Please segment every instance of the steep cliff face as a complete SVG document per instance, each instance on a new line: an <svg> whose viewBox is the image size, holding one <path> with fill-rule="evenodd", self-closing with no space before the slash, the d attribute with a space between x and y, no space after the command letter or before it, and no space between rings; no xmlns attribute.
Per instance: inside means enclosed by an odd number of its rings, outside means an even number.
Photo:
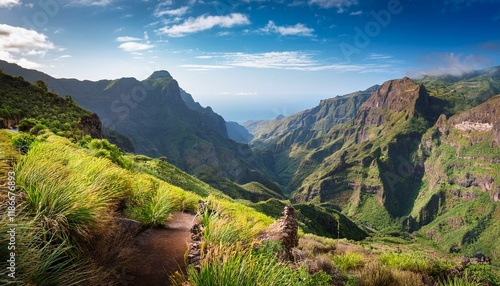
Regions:
<svg viewBox="0 0 500 286"><path fill-rule="evenodd" d="M495 96L479 106L453 116L448 119L443 115L434 126L427 131L422 139L420 150L424 157L425 174L422 179L422 184L412 212L404 222L406 228L410 231L417 231L421 234L436 241L443 250L453 252L472 253L480 251L499 260L500 247L487 241L499 236L500 222L500 147L498 143L498 130L500 114L500 96Z"/></svg>
<svg viewBox="0 0 500 286"><path fill-rule="evenodd" d="M321 101L319 105L314 108L285 117L281 117L270 121L247 122L244 125L253 132L254 138L250 144L253 148L269 150L273 158L272 162L279 181L282 185L286 186L289 192L293 192L300 184L313 170L312 166L319 164L323 159L341 148L344 140L350 131L338 127L354 119L361 105L369 98L371 93L376 90L378 86L374 86L364 91L360 91L345 95Z"/></svg>
<svg viewBox="0 0 500 286"><path fill-rule="evenodd" d="M415 115L421 115L429 113L425 109L430 107L429 102L429 95L424 87L407 78L389 81L384 83L378 90L374 92L366 102L364 102L360 108L355 120L355 125L361 127L362 131L358 133L357 141L359 142L372 140L379 135L375 134L369 132L373 126L378 127L388 123L395 124L399 121L407 120Z"/></svg>
<svg viewBox="0 0 500 286"><path fill-rule="evenodd" d="M188 108L195 111L199 112L202 122L207 125L208 128L214 130L224 137L226 138L230 138L228 134L226 123L223 117L213 111L212 107L202 107L199 103L194 101L193 97L188 93L182 89L180 89L180 93L181 97ZM242 143L247 143L246 141Z"/></svg>
<svg viewBox="0 0 500 286"><path fill-rule="evenodd" d="M429 97L424 87L407 78L386 82L371 95L361 106L359 111L354 119L329 131L321 144L305 156L298 169L298 174L310 173L305 177L294 176L297 189L292 199L299 202L311 200L331 204L370 226L382 227L390 225L396 217L407 215L411 210L417 195L423 172L423 167L418 150L421 136L433 122L431 116L427 116L426 109L430 109L429 104Z"/></svg>
<svg viewBox="0 0 500 286"><path fill-rule="evenodd" d="M450 122L454 128L464 132L492 132L493 137L491 142L500 146L500 95L497 96L493 97L484 103L476 107L459 114L450 118Z"/></svg>
<svg viewBox="0 0 500 286"><path fill-rule="evenodd" d="M361 91L320 101L319 105L311 109L285 117L278 118L274 120L258 122L249 122L245 125L251 130L254 137L251 143L252 146L269 148L279 152L289 149L293 145L304 145L310 140L327 133L333 126L345 123L354 118L363 102L367 100L372 92L376 90L378 86L374 86L364 91Z"/></svg>

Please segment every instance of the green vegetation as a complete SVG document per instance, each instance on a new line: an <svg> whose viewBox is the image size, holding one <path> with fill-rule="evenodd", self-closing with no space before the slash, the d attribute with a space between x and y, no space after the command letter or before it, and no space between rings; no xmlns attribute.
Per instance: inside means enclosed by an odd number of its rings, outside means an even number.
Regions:
<svg viewBox="0 0 500 286"><path fill-rule="evenodd" d="M90 131L90 127L82 126L81 122L82 118L90 118L93 114L77 106L70 97L63 99L53 92L48 90L43 81L37 81L34 85L20 78L0 73L0 116L0 127L5 128L9 127L13 128L17 126L22 131L29 131L35 134L46 128L59 135L78 139Z"/></svg>
<svg viewBox="0 0 500 286"><path fill-rule="evenodd" d="M124 169L107 158L96 157L93 150L86 149L72 143L67 139L51 134L40 136L32 143L29 151L23 156L15 155L11 138L18 136L6 131L1 131L2 146L13 155L14 170L17 187L16 192L17 213L16 222L18 226L17 240L18 249L16 281L28 285L81 285L84 281L93 285L113 280L115 270L121 265L113 261L120 252L120 248L127 236L119 228L117 222L121 213L130 217L139 219L144 227L164 224L170 212L180 210L195 211L199 197L148 175L134 173ZM7 204L1 204L2 216L1 231L7 231ZM2 260L6 261L9 254L3 247L0 253ZM3 284L11 281L6 279L7 268L1 270ZM2 236L2 245L7 245L8 236ZM2 193L2 199L7 194Z"/></svg>
<svg viewBox="0 0 500 286"><path fill-rule="evenodd" d="M365 263L365 259L361 254L354 252L348 252L341 255L338 255L333 258L333 264L342 270L345 271L355 270L363 267Z"/></svg>
<svg viewBox="0 0 500 286"><path fill-rule="evenodd" d="M268 199L270 200L248 204L253 208L269 216L277 219L282 216L283 208L287 205L292 205L297 211L297 219L302 230L309 233L331 238L347 238L355 240L361 240L369 235L348 218L344 215L337 211L332 209L328 210L322 207L310 203L296 204L291 204L290 202L282 201L275 199Z"/></svg>
<svg viewBox="0 0 500 286"><path fill-rule="evenodd" d="M423 87L406 79L393 82L392 91L387 106L362 106L370 96L364 92L322 102L318 108L264 126L270 134L255 145L261 148L270 147L276 153L262 149L255 152L246 146L227 141L212 122L205 122L174 100L158 111L154 101L146 102L123 121L124 126L140 131L141 124L151 124L156 136L134 133L134 144L159 158L126 153L108 140L91 138L88 126L82 126L82 119L89 120L90 113L78 108L70 98L61 99L40 81L33 85L0 73L2 84L0 114L3 126L18 126L20 133L0 130L0 158L0 175L16 182L17 236L17 282L24 285L117 285L116 273L121 269L124 246L137 234L124 229L124 221L139 225L142 229L163 227L175 211L196 213L201 222L200 269L190 266L186 275L176 274L171 277L173 284L180 285L428 285L499 285L500 247L496 242L500 234L500 208L498 203L500 168L497 130L458 130L454 125L470 118L498 118L495 98L488 100L489 107L468 108L488 99L499 87L493 76L479 75L462 79L423 79L429 82L430 96ZM281 216L284 205L294 206L299 223L299 246L292 250L293 261L282 260L280 242L261 241L270 225ZM492 265L459 265L461 256L471 257L480 252L492 258ZM184 118L161 125L146 114L160 112L171 115L183 111ZM153 96L173 84L171 77L148 79ZM270 175L295 192L288 202L277 186L261 172L278 172ZM0 233L8 230L8 204L0 203ZM136 81L118 80L107 84L106 91L121 90ZM450 115L466 109L470 110L448 119L441 117L433 128L434 120L440 112ZM117 133L112 140L134 146ZM11 253L1 248L0 260L6 261ZM0 283L5 284L8 269L2 267ZM301 125L291 131L282 126L292 123ZM207 182L184 173L181 168L192 172ZM197 214L200 199L204 202L205 210ZM9 236L1 236L1 245L7 245ZM6 192L1 191L0 200L8 201ZM312 117L311 126L302 126ZM208 134L198 126L212 130ZM319 111L326 116L316 117Z"/></svg>
<svg viewBox="0 0 500 286"><path fill-rule="evenodd" d="M285 264L280 263L276 256L276 253L269 253L262 251L255 251L233 246L225 249L216 248L207 253L203 263L199 271L192 267L188 268L188 277L190 285L211 286L217 286L221 285L236 286L245 285L249 286L258 285L298 285L330 285L331 277L323 273L319 274L311 275L303 268L296 270ZM180 283L176 285L184 285Z"/></svg>

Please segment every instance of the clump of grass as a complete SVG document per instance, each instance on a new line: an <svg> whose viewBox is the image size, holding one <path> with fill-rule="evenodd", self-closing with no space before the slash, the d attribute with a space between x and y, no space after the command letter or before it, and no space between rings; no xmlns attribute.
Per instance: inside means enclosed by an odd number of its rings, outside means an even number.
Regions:
<svg viewBox="0 0 500 286"><path fill-rule="evenodd" d="M358 269L364 266L365 262L364 261L364 256L358 253L354 252L346 252L345 254L339 255L334 256L333 261L335 266L339 267L341 270L346 271Z"/></svg>
<svg viewBox="0 0 500 286"><path fill-rule="evenodd" d="M237 222L228 217L224 217L219 213L215 212L211 212L208 210L201 214L200 219L204 226L203 239L205 244L210 245L229 244L240 243L249 244L252 240L249 230Z"/></svg>
<svg viewBox="0 0 500 286"><path fill-rule="evenodd" d="M19 214L15 217L17 222L15 248L7 252L7 246L0 251L0 260L7 261L11 251L16 252L16 265L15 280L6 275L12 272L6 267L0 268L0 285L6 285L14 284L17 285L38 285L42 286L63 285L80 285L85 281L98 277L100 272L91 270L88 260L82 258L71 240L67 239L62 240L48 230L38 226L38 223L29 216L25 205L20 204L18 210ZM2 216L0 223L0 232L5 233L9 229L7 216ZM0 245L8 245L9 241L7 236L0 236Z"/></svg>
<svg viewBox="0 0 500 286"><path fill-rule="evenodd" d="M414 254L396 253L384 253L379 257L379 261L384 265L390 266L402 270L407 270L415 272L429 272L430 266L426 259L422 258L423 257L418 257Z"/></svg>
<svg viewBox="0 0 500 286"><path fill-rule="evenodd" d="M280 263L276 256L270 255L266 252L256 251L237 245L230 246L226 245L220 245L209 250L202 262L201 269L197 270L193 267L189 267L187 279L189 285L218 286L222 285L229 286L280 285L292 286L295 285L329 285L329 279L326 275L320 276L309 275L305 269L294 270L289 265ZM179 285L185 285L178 282L173 283Z"/></svg>
<svg viewBox="0 0 500 286"><path fill-rule="evenodd" d="M442 277L438 279L438 285L441 286L479 286L486 285L488 284L484 284L470 281L467 277L455 276L451 277Z"/></svg>
<svg viewBox="0 0 500 286"><path fill-rule="evenodd" d="M147 227L158 226L163 225L171 214L175 211L182 210L189 210L193 211L196 208L199 197L195 195L189 195L181 189L159 180L151 176L139 174L135 178L135 185L132 194L127 203L127 208L126 212L129 217L137 220Z"/></svg>
<svg viewBox="0 0 500 286"><path fill-rule="evenodd" d="M433 276L439 275L448 269L452 267L452 264L438 259L432 258L433 259L424 258L420 253L409 252L411 253L384 253L379 257L379 261L383 264L399 270L405 270L420 273L424 273Z"/></svg>
<svg viewBox="0 0 500 286"><path fill-rule="evenodd" d="M249 207L224 199L210 195L207 200L209 209L210 209L225 217L231 218L237 228L246 230L248 237L255 238L269 227L268 226L275 220Z"/></svg>
<svg viewBox="0 0 500 286"><path fill-rule="evenodd" d="M304 234L299 240L299 244L297 248L304 251L310 255L314 255L324 253L332 253L335 251L337 244L336 240L329 238L321 237L311 234Z"/></svg>
<svg viewBox="0 0 500 286"><path fill-rule="evenodd" d="M125 171L105 159L97 159L57 139L53 139L53 142L42 142L33 147L31 151L21 159L15 168L17 185L25 191L26 197L27 209L39 225L63 238L76 236L80 239L88 239L92 230L104 229L111 218L113 212L131 189L131 180Z"/></svg>
<svg viewBox="0 0 500 286"><path fill-rule="evenodd" d="M163 189L159 189L155 190L151 190L145 194L143 194L135 199L129 211L128 212L130 217L137 220L147 227L154 226L158 226L163 225L174 210L175 202L172 201L168 193Z"/></svg>
<svg viewBox="0 0 500 286"><path fill-rule="evenodd" d="M369 262L366 266L362 268L358 271L357 275L356 286L374 286L383 285L390 286L394 285L394 286L398 285L396 280L393 275L391 271L388 267L381 264L377 262Z"/></svg>

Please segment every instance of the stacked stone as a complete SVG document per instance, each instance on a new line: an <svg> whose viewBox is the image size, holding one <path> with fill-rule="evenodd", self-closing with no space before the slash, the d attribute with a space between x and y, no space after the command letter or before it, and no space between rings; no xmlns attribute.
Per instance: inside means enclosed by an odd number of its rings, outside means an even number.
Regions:
<svg viewBox="0 0 500 286"><path fill-rule="evenodd" d="M201 262L201 245L203 238L204 225L199 221L193 225L190 230L191 234L191 244L188 251L187 260L187 264L194 265L197 270L201 269L200 260ZM205 204L201 199L198 203L199 212L197 213L200 214L207 210Z"/></svg>
<svg viewBox="0 0 500 286"><path fill-rule="evenodd" d="M298 246L299 239L298 238L298 224L295 215L295 209L290 206L285 206L283 213L283 217L279 219L278 223L280 231L280 241L284 249L291 252L291 249Z"/></svg>
<svg viewBox="0 0 500 286"><path fill-rule="evenodd" d="M200 263L201 257L201 251L200 244L202 243L203 231L203 225L201 222L197 222L199 223L194 224L192 228L190 229L191 235L191 239L192 241L188 251L187 260L187 264L189 264L194 265L196 269L200 269L201 267Z"/></svg>

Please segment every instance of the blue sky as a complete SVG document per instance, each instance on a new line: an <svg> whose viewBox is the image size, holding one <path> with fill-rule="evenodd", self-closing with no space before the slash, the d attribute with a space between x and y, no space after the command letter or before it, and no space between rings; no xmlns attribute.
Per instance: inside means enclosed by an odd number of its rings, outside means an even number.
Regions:
<svg viewBox="0 0 500 286"><path fill-rule="evenodd" d="M322 99L363 89L390 79L425 74L461 74L468 71L500 64L500 1L494 0L246 0L189 0L135 1L113 0L0 0L0 59L45 72L55 77L60 77L95 80L135 77L142 81L155 70L168 70L186 91L204 106L211 106L227 119L241 122L247 119L271 118L281 114L287 114L312 107Z"/></svg>

